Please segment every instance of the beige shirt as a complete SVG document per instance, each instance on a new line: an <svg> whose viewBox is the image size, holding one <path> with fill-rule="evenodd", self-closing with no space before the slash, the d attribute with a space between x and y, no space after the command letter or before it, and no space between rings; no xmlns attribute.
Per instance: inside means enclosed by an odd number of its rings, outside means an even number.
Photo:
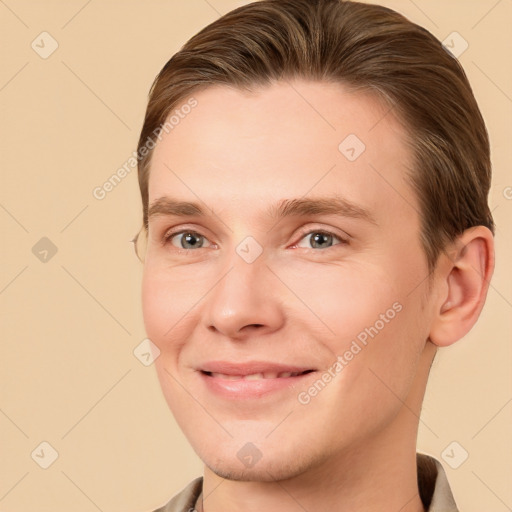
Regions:
<svg viewBox="0 0 512 512"><path fill-rule="evenodd" d="M418 483L421 497L427 512L459 512L456 505L443 468L437 460L427 455L417 453ZM185 489L173 498L165 505L153 512L191 512L202 510L201 504L202 498L202 485L203 479L200 477L191 482Z"/></svg>

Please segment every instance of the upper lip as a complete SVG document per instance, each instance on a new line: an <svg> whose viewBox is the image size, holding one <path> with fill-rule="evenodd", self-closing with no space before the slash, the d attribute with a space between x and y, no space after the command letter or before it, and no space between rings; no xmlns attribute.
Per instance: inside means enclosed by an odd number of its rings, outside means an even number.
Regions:
<svg viewBox="0 0 512 512"><path fill-rule="evenodd" d="M284 372L299 373L306 371L311 371L315 369L307 366L299 366L262 361L255 361L242 363L238 363L223 361L213 361L202 364L198 368L199 371L228 375L241 376L251 375L261 373L282 373Z"/></svg>

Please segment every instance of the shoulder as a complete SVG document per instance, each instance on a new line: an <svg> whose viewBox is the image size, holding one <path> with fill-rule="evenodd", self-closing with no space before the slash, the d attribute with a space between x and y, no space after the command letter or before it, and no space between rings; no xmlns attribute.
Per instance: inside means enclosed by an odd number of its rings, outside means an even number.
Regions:
<svg viewBox="0 0 512 512"><path fill-rule="evenodd" d="M194 509L196 502L202 491L203 478L199 477L191 482L188 486L175 496L165 505L155 510L154 512L188 512Z"/></svg>
<svg viewBox="0 0 512 512"><path fill-rule="evenodd" d="M459 512L456 504L444 470L440 462L436 459L425 454L417 453L418 483L421 498L425 507L428 512Z"/></svg>

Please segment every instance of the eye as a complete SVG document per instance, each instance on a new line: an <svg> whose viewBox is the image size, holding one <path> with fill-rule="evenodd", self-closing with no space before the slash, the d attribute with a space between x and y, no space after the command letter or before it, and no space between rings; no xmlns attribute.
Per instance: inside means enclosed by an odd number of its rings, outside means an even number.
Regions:
<svg viewBox="0 0 512 512"><path fill-rule="evenodd" d="M334 245L344 244L348 244L348 240L345 239L330 232L321 230L314 230L305 234L300 240L307 240L308 246L300 245L300 241L295 247L303 247L317 249L328 248ZM333 243L334 240L338 240L339 244Z"/></svg>
<svg viewBox="0 0 512 512"><path fill-rule="evenodd" d="M203 248L208 246L209 242L204 236L196 232L189 230L184 230L177 232L171 232L164 235L164 243L173 245L179 249L185 250Z"/></svg>
<svg viewBox="0 0 512 512"><path fill-rule="evenodd" d="M180 231L166 233L163 238L163 245L171 244L179 250L183 250L188 251L192 249L199 249L216 245L210 243L206 237L192 230L182 230ZM294 247L300 247L318 249L327 249L335 245L348 244L348 240L331 232L317 229L318 230L312 230L303 234L300 240ZM307 246L303 245L303 240L306 240Z"/></svg>

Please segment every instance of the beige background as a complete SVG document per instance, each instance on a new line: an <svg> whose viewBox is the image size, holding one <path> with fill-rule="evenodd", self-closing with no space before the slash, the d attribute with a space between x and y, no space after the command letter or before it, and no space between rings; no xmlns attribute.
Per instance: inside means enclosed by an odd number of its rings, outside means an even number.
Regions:
<svg viewBox="0 0 512 512"><path fill-rule="evenodd" d="M141 209L135 169L101 201L92 195L135 151L151 81L164 64L192 34L227 11L244 3L230 0L144 1L85 0L57 1L0 0L0 94L2 183L0 217L2 237L0 288L2 331L0 355L0 512L152 511L201 473L201 464L178 429L162 397L153 367L143 365L132 353L145 337L140 306L141 267L129 242L141 225ZM464 512L502 512L512 510L512 435L511 331L512 307L512 240L510 226L512 215L511 134L512 125L511 0L385 0L381 3L400 11L443 40L455 30L470 44L461 57L491 134L494 177L490 200L497 224L497 267L482 318L468 337L439 354L431 376L420 427L419 449L438 457L455 440L470 456L457 470L444 463L459 506ZM40 53L52 48L45 30L58 42L58 49L45 60L30 47L33 40ZM47 441L59 456L46 470L38 464L50 461L51 450L41 442ZM44 255L49 243L42 238L49 238L58 251ZM462 450L456 445L453 458L461 458Z"/></svg>

